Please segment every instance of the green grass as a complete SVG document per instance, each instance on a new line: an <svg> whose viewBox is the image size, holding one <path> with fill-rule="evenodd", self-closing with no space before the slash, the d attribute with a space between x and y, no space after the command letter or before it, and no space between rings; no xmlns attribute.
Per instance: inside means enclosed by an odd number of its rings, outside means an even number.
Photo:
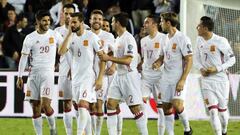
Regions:
<svg viewBox="0 0 240 135"><path fill-rule="evenodd" d="M0 118L0 135L35 135L34 130L32 124L32 120L29 118ZM207 121L190 121L190 123L194 131L194 135L214 135L209 122ZM125 119L123 125L123 135L139 135L136 133L138 133L135 122L134 120ZM228 131L228 135L240 135L240 121L230 121ZM149 134L150 135L157 135L157 129L156 120L149 120L148 124ZM57 123L58 135L65 135L65 132L63 123L62 119L57 119ZM183 135L183 129L182 125L180 121L176 121L175 126L175 135ZM47 121L48 120L44 119L43 131L43 135L49 135L49 130L48 126ZM107 132L106 123L104 120L104 124L102 130L102 135L107 135ZM74 135L76 134L76 122L74 119L74 125L73 129L74 131Z"/></svg>

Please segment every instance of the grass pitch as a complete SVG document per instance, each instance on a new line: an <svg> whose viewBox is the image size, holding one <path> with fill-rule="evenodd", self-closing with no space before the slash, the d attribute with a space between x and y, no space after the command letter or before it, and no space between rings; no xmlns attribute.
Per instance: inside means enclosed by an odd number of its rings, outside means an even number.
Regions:
<svg viewBox="0 0 240 135"><path fill-rule="evenodd" d="M0 135L34 135L35 133L33 127L31 118L0 118ZM194 133L194 135L214 135L210 123L207 121L190 121L190 123L193 129ZM136 125L134 120L128 119L124 119L123 126L123 135L138 135L138 133ZM237 121L231 121L229 122L228 135L240 135L240 122L239 120ZM148 124L149 135L157 135L157 120L150 120L149 119ZM62 119L58 118L60 119L57 119L57 125L58 135L65 135L65 131ZM175 124L175 135L183 135L183 129L182 125L178 119ZM48 124L46 119L43 119L43 135L49 135L49 131ZM106 122L104 119L104 123L102 129L102 135L108 135L107 132ZM73 123L73 125L74 135L76 135L76 122L74 118Z"/></svg>

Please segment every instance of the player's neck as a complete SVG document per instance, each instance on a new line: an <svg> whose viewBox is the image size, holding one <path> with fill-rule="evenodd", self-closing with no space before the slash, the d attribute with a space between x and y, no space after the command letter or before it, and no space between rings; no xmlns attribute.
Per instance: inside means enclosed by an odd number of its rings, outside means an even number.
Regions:
<svg viewBox="0 0 240 135"><path fill-rule="evenodd" d="M168 37L171 38L174 36L177 30L175 27L173 27L169 29L168 33Z"/></svg>
<svg viewBox="0 0 240 135"><path fill-rule="evenodd" d="M208 32L201 37L205 38L203 39L207 41L208 40L212 38L213 34L212 32Z"/></svg>
<svg viewBox="0 0 240 135"><path fill-rule="evenodd" d="M92 28L91 27L91 31L97 35L99 34L101 29L96 30Z"/></svg>
<svg viewBox="0 0 240 135"><path fill-rule="evenodd" d="M81 36L84 32L84 29L80 29L80 30L76 32L77 36Z"/></svg>
<svg viewBox="0 0 240 135"><path fill-rule="evenodd" d="M49 30L46 31L38 28L37 31L38 34L44 34Z"/></svg>
<svg viewBox="0 0 240 135"><path fill-rule="evenodd" d="M156 30L154 30L149 33L149 37L152 39L156 36L158 31Z"/></svg>
<svg viewBox="0 0 240 135"><path fill-rule="evenodd" d="M117 35L120 37L126 30L126 28L119 28L117 32Z"/></svg>

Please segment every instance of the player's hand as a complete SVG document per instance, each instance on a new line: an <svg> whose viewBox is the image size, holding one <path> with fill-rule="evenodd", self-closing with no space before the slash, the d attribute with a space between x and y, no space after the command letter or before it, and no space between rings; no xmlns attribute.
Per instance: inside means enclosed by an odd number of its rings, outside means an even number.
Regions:
<svg viewBox="0 0 240 135"><path fill-rule="evenodd" d="M205 77L209 75L209 73L204 69L202 68L200 69L201 75Z"/></svg>
<svg viewBox="0 0 240 135"><path fill-rule="evenodd" d="M211 67L207 68L207 73L212 74L213 73L217 73L217 68L215 67Z"/></svg>
<svg viewBox="0 0 240 135"><path fill-rule="evenodd" d="M180 79L177 84L176 86L176 90L177 92L181 92L183 89L185 82L185 80Z"/></svg>
<svg viewBox="0 0 240 135"><path fill-rule="evenodd" d="M96 91L101 89L102 87L102 80L98 79L95 81L95 89Z"/></svg>
<svg viewBox="0 0 240 135"><path fill-rule="evenodd" d="M72 29L71 25L69 25L68 28L68 35L72 35ZM71 24L71 19L69 23L70 24Z"/></svg>
<svg viewBox="0 0 240 135"><path fill-rule="evenodd" d="M110 58L111 57L106 54L103 53L98 55L100 60L105 61L109 61Z"/></svg>
<svg viewBox="0 0 240 135"><path fill-rule="evenodd" d="M161 63L159 60L156 60L152 65L152 69L155 70L156 70L160 69Z"/></svg>
<svg viewBox="0 0 240 135"><path fill-rule="evenodd" d="M23 87L23 81L22 77L18 77L17 82L16 84L18 89L22 89Z"/></svg>
<svg viewBox="0 0 240 135"><path fill-rule="evenodd" d="M105 70L105 74L108 75L113 75L115 71L115 66L112 66L110 67Z"/></svg>

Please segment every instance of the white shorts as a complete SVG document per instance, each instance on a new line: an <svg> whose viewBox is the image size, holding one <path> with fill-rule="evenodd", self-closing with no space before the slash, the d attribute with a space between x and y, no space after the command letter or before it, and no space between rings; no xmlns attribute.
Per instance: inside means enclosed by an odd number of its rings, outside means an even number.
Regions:
<svg viewBox="0 0 240 135"><path fill-rule="evenodd" d="M62 93L62 97L59 96L59 99L65 100L66 99L72 99L72 93L71 80L66 76L59 76L58 81L58 89L60 94L60 92Z"/></svg>
<svg viewBox="0 0 240 135"><path fill-rule="evenodd" d="M54 72L52 71L43 71L35 73L29 75L27 82L27 89L25 99L28 100L40 100L41 97L45 97L51 99L52 99L52 97L54 89Z"/></svg>
<svg viewBox="0 0 240 135"><path fill-rule="evenodd" d="M133 71L122 75L116 74L115 75L109 89L108 94L108 98L112 98L115 99L120 100L123 98L126 102L128 106L136 105L141 104L142 104L142 100L141 87L140 82L141 84L140 76L138 72L137 71Z"/></svg>
<svg viewBox="0 0 240 135"><path fill-rule="evenodd" d="M230 91L229 81L221 82L219 80L219 82L211 80L201 80L201 87L203 94L204 100L207 107L218 106L219 109L227 109L227 106L229 98L229 89Z"/></svg>
<svg viewBox="0 0 240 135"><path fill-rule="evenodd" d="M183 89L181 92L177 92L176 89L176 84L178 83L172 83L162 80L160 82L160 87L161 91L160 96L162 102L170 103L173 99L180 99L184 101L185 100L186 90L185 85L186 87L186 82Z"/></svg>
<svg viewBox="0 0 240 135"><path fill-rule="evenodd" d="M145 80L141 80L142 84L141 82L141 89L142 95L143 97L147 97L147 98L151 96L151 92L153 95L154 99L157 104L162 104L161 98L160 100L161 95L158 95L161 93L160 89L161 91L160 87L160 83L151 83Z"/></svg>
<svg viewBox="0 0 240 135"><path fill-rule="evenodd" d="M73 101L77 102L77 104L80 100L84 100L90 103L96 102L96 94L94 86L93 88L94 83L94 79L93 77L91 78L86 78L85 81L81 82L79 85L75 86L73 86L72 93L73 97Z"/></svg>

